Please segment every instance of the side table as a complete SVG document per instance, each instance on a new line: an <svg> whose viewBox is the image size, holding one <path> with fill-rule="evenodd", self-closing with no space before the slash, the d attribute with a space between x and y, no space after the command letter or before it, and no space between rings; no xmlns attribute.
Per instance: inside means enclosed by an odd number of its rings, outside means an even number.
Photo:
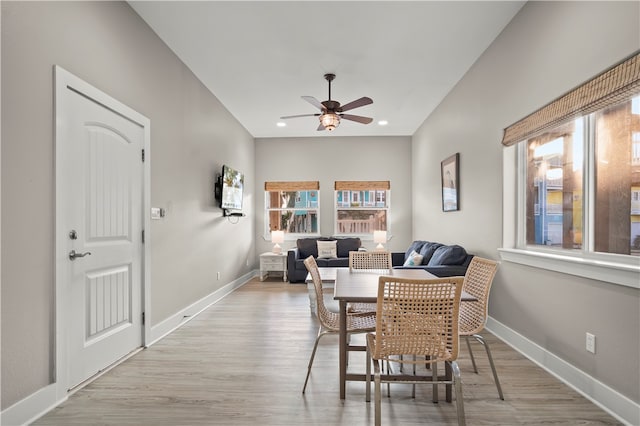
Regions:
<svg viewBox="0 0 640 426"><path fill-rule="evenodd" d="M265 252L260 255L260 280L263 281L269 273L274 271L278 272L282 272L283 276L283 281L287 281L287 253L281 253Z"/></svg>

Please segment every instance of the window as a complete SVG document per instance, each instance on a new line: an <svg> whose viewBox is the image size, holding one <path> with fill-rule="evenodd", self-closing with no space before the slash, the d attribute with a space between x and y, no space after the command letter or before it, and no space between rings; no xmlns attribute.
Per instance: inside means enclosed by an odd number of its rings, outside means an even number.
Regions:
<svg viewBox="0 0 640 426"><path fill-rule="evenodd" d="M294 239L301 236L319 235L319 205L320 199L318 182L265 182L265 239L274 230L285 230L285 238Z"/></svg>
<svg viewBox="0 0 640 426"><path fill-rule="evenodd" d="M383 230L388 231L388 221L390 186L388 181L337 181L335 185L335 218L334 235L366 236L367 234L372 235L374 230Z"/></svg>
<svg viewBox="0 0 640 426"><path fill-rule="evenodd" d="M640 96L574 120L528 140L522 149L526 146L526 161L525 202L525 233L527 245L541 245L570 250L640 256L640 209L637 198L640 191L640 163L634 162L635 134L640 134L640 111L635 112L632 106Z"/></svg>
<svg viewBox="0 0 640 426"><path fill-rule="evenodd" d="M505 129L503 145L515 147L504 151L504 248L499 250L504 260L622 285L640 288L638 277L640 268L640 54L636 54L567 93Z"/></svg>

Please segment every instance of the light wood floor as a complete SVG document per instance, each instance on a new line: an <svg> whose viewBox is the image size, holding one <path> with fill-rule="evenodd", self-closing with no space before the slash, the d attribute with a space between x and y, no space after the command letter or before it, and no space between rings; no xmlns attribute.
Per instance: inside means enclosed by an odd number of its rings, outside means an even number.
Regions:
<svg viewBox="0 0 640 426"><path fill-rule="evenodd" d="M348 382L346 400L340 401L338 394L338 365L337 335L323 336L305 396L301 394L308 360L317 331L316 319L310 315L306 285L284 283L275 279L261 282L255 279L214 305L179 329L151 347L139 353L72 395L69 400L36 421L37 425L373 425L373 403L364 403L364 383ZM459 362L462 372L465 409L468 425L584 425L619 424L616 420L487 332L505 395L505 401L499 400L482 346L474 345L480 374L474 374L464 344ZM416 399L412 399L410 385L394 385L390 399L383 396L382 417L385 425L456 424L455 403L431 403L431 386L418 386ZM364 371L364 359L355 354L350 360L350 369Z"/></svg>

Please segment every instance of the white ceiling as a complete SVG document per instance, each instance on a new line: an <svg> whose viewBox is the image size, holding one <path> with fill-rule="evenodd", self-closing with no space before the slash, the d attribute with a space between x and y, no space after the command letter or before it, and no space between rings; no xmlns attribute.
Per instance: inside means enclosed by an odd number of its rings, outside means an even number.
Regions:
<svg viewBox="0 0 640 426"><path fill-rule="evenodd" d="M254 137L355 136L411 136L520 9L524 1L322 1L129 1L132 7ZM315 96L320 102L328 99L328 86L323 76L334 72L337 76L332 85L332 99L344 104L363 96L373 98L373 104L350 110L350 114L373 117L374 121L367 125L344 120L334 132L317 131L318 119L314 117L279 120L280 116L317 113L317 109L302 99L302 95ZM388 120L388 126L377 125L378 120ZM276 127L279 121L286 121L286 127Z"/></svg>

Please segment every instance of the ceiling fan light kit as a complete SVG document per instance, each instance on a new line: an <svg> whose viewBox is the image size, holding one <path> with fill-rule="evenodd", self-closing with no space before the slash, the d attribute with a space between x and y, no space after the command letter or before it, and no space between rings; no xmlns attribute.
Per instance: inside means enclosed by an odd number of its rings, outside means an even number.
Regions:
<svg viewBox="0 0 640 426"><path fill-rule="evenodd" d="M340 118L338 115L331 113L327 113L320 116L320 120L321 126L323 126L326 130L330 131L334 130L338 126L340 122Z"/></svg>
<svg viewBox="0 0 640 426"><path fill-rule="evenodd" d="M372 99L367 97L363 97L341 106L340 102L331 99L331 81L335 79L335 74L324 74L324 78L328 81L329 87L329 93L328 100L320 103L315 97L309 96L302 96L303 99L320 109L321 113L311 114L305 114L281 117L281 119L285 119L301 117L314 116L319 117L320 124L317 129L319 131L326 130L331 131L338 127L341 119L344 119L357 122L364 124L368 124L372 122L373 118L347 114L343 114L343 112L359 107L371 104L373 103Z"/></svg>

